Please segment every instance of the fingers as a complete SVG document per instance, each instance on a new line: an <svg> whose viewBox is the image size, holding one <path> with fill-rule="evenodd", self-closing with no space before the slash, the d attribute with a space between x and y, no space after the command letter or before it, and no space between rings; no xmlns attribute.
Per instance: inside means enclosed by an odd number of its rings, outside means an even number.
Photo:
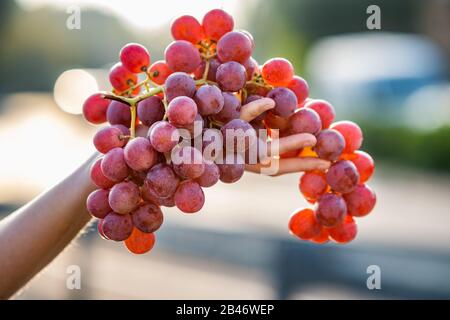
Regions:
<svg viewBox="0 0 450 320"><path fill-rule="evenodd" d="M241 107L240 119L249 122L264 112L273 108L274 108L275 104L275 103L272 99L268 98L263 98L251 102Z"/></svg>
<svg viewBox="0 0 450 320"><path fill-rule="evenodd" d="M276 175L280 175L289 173L293 173L302 171L321 170L326 170L330 167L330 162L326 160L321 159L312 157L306 157L304 158L292 158L280 159L279 164L279 169Z"/></svg>
<svg viewBox="0 0 450 320"><path fill-rule="evenodd" d="M303 133L299 134L295 134L268 142L268 153L272 156L277 156L284 153L291 151L297 150L306 147L311 147L315 145L317 141L314 135L307 133Z"/></svg>
<svg viewBox="0 0 450 320"><path fill-rule="evenodd" d="M277 176L290 173L295 173L304 171L319 170L327 170L330 165L329 161L317 158L309 157L303 158L297 158L277 159L273 159L269 165L256 164L246 165L245 168L248 171L256 173L266 173L272 176Z"/></svg>

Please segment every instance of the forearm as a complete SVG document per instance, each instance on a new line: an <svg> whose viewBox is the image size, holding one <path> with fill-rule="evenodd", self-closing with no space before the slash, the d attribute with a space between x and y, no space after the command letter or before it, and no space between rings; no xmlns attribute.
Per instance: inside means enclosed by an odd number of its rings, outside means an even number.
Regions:
<svg viewBox="0 0 450 320"><path fill-rule="evenodd" d="M58 255L90 220L90 216L85 207L85 200L87 196L95 187L91 183L89 177L89 167L96 156L92 157L73 173L51 189L42 194L25 206L19 209L0 222L0 298L8 298Z"/></svg>

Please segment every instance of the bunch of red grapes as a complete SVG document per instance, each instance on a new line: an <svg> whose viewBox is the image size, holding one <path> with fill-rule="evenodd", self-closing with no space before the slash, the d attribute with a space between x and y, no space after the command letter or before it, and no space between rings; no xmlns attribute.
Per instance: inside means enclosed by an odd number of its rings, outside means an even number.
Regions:
<svg viewBox="0 0 450 320"><path fill-rule="evenodd" d="M141 45L133 43L125 45L120 52L120 61L110 69L109 77L113 93L98 93L89 97L82 106L85 120L94 124L109 122L109 126L101 128L93 138L96 149L103 154L93 165L90 172L92 181L98 188L87 197L87 210L99 220L98 231L103 238L123 242L131 252L139 254L151 250L155 242L155 233L163 223L162 207L176 207L184 213L196 213L203 207L205 199L202 188L211 187L219 181L232 184L241 178L248 160L250 147L254 145L265 145L274 129L279 129L280 137L300 133L315 134L318 142L314 149L306 148L279 157L315 156L334 162L327 172L314 171L305 173L301 178L300 189L309 202L318 202L317 210L304 209L294 214L289 225L291 232L300 238L322 243L331 238L339 242L348 242L356 236L356 226L352 218L366 215L374 207L375 195L364 183L370 178L374 169L373 161L368 154L358 150L362 142L362 132L356 124L349 122L339 122L332 124L335 114L332 106L325 101L308 99L308 86L305 80L294 74L293 66L286 59L273 58L260 67L252 55L255 44L251 34L243 30L234 30L234 19L223 10L216 9L207 13L200 24L194 17L185 15L173 20L171 31L174 40L165 50L165 59L151 63L150 53ZM264 97L274 99L275 107L249 122L240 119L241 106ZM244 135L227 136L228 131L244 132ZM269 137L258 133L261 129L267 130Z"/></svg>

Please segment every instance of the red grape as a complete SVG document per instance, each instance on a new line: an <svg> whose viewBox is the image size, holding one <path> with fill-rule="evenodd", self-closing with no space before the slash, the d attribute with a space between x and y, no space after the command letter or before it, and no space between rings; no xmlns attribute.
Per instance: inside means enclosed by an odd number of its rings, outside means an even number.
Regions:
<svg viewBox="0 0 450 320"><path fill-rule="evenodd" d="M258 72L259 67L257 62L256 61L253 57L251 57L242 63L244 67L246 70L246 80L248 81L252 80L254 74Z"/></svg>
<svg viewBox="0 0 450 320"><path fill-rule="evenodd" d="M112 181L118 182L124 180L128 175L128 171L129 169L125 161L124 152L122 148L114 148L106 153L101 163L101 170L106 178Z"/></svg>
<svg viewBox="0 0 450 320"><path fill-rule="evenodd" d="M298 102L297 98L293 92L289 89L281 87L276 88L271 90L267 95L267 97L273 99L275 102L275 107L271 110L274 114L282 117L287 118L293 114L297 107Z"/></svg>
<svg viewBox="0 0 450 320"><path fill-rule="evenodd" d="M287 60L283 58L273 58L264 63L262 67L261 73L264 80L269 84L275 86L288 86L293 78L294 74L294 69L291 63Z"/></svg>
<svg viewBox="0 0 450 320"><path fill-rule="evenodd" d="M176 97L169 103L167 111L167 115L169 122L175 126L182 126L187 125L193 123L197 114L197 105L194 100L188 97L183 96L181 97Z"/></svg>
<svg viewBox="0 0 450 320"><path fill-rule="evenodd" d="M129 128L131 124L131 113L130 108L127 104L117 101L112 101L109 106L106 114L108 122L113 125L119 124L124 125L124 126Z"/></svg>
<svg viewBox="0 0 450 320"><path fill-rule="evenodd" d="M111 240L118 241L122 241L127 239L131 235L133 228L133 223L130 214L119 214L111 212L103 219L102 228L103 232L106 237Z"/></svg>
<svg viewBox="0 0 450 320"><path fill-rule="evenodd" d="M218 113L213 115L213 119L217 121L222 123L226 123L234 119L236 119L240 117L240 113L241 103L239 99L237 98L235 94L227 92L222 92L222 94L224 101L223 108Z"/></svg>
<svg viewBox="0 0 450 320"><path fill-rule="evenodd" d="M316 219L313 209L309 209L305 208L307 209L296 210L291 217L288 225L290 233L295 236L303 240L307 240L312 238L320 234L322 228L320 224Z"/></svg>
<svg viewBox="0 0 450 320"><path fill-rule="evenodd" d="M195 181L199 183L201 187L210 187L216 184L219 180L220 176L220 172L218 166L213 162L209 161L205 161L205 168L203 174L195 180Z"/></svg>
<svg viewBox="0 0 450 320"><path fill-rule="evenodd" d="M226 12L220 9L215 9L208 12L204 17L202 23L206 36L211 39L217 41L226 33L233 30L234 26L234 22L232 16Z"/></svg>
<svg viewBox="0 0 450 320"><path fill-rule="evenodd" d="M185 179L194 179L200 177L203 173L205 169L204 160L201 152L197 149L190 146L186 146L178 148L172 150L172 156L173 168L176 173L181 177Z"/></svg>
<svg viewBox="0 0 450 320"><path fill-rule="evenodd" d="M137 114L141 122L145 125L149 127L154 123L163 119L165 113L165 109L161 99L157 96L152 96L140 101L137 105Z"/></svg>
<svg viewBox="0 0 450 320"><path fill-rule="evenodd" d="M314 170L316 171L311 171L304 173L300 179L299 184L299 188L301 192L308 201L316 201L320 196L324 194L327 190L328 185L326 181L326 174L322 171Z"/></svg>
<svg viewBox="0 0 450 320"><path fill-rule="evenodd" d="M148 171L145 181L146 187L153 189L155 195L161 198L165 198L170 197L174 194L180 181L176 174L170 166L166 164L157 164L152 168Z"/></svg>
<svg viewBox="0 0 450 320"><path fill-rule="evenodd" d="M236 182L243 176L245 167L244 164L244 160L240 154L227 153L221 163L217 163L220 171L220 180L225 183L232 183Z"/></svg>
<svg viewBox="0 0 450 320"><path fill-rule="evenodd" d="M108 201L109 191L101 189L97 189L90 193L86 201L87 209L91 215L97 218L102 219L110 212L112 211Z"/></svg>
<svg viewBox="0 0 450 320"><path fill-rule="evenodd" d="M335 111L332 105L326 101L324 100L309 100L305 105L305 107L313 110L317 112L321 119L322 125L322 129L327 129L331 125L335 118Z"/></svg>
<svg viewBox="0 0 450 320"><path fill-rule="evenodd" d="M188 180L181 183L178 187L175 193L174 200L175 198L175 203L178 209L185 213L194 213L199 211L203 207L205 200L204 194L202 189L198 183L192 180Z"/></svg>
<svg viewBox="0 0 450 320"><path fill-rule="evenodd" d="M185 40L195 44L199 42L205 37L204 33L203 28L197 20L197 19L189 15L184 15L177 18L172 22L171 27L171 34L175 40Z"/></svg>
<svg viewBox="0 0 450 320"><path fill-rule="evenodd" d="M135 43L129 43L123 47L120 51L119 55L123 66L130 71L134 73L138 73L146 71L150 63L150 55L147 49L143 46L139 44Z"/></svg>
<svg viewBox="0 0 450 320"><path fill-rule="evenodd" d="M332 161L334 161L338 159L345 147L345 142L344 138L338 131L330 129L325 129L320 132L317 136L317 142L314 148L314 150L320 158Z"/></svg>
<svg viewBox="0 0 450 320"><path fill-rule="evenodd" d="M185 73L181 72L175 72L168 77L165 84L166 88L165 89L166 97L169 102L176 97L181 96L193 97L196 89L195 85L195 81L190 76Z"/></svg>
<svg viewBox="0 0 450 320"><path fill-rule="evenodd" d="M299 105L303 104L304 101L308 98L309 92L309 88L307 82L302 78L298 76L294 76L287 86L289 89L293 91L297 98L298 102Z"/></svg>
<svg viewBox="0 0 450 320"><path fill-rule="evenodd" d="M140 200L140 191L137 185L134 182L129 181L125 182L122 182L115 185L111 188L109 195L109 203L114 212L121 214L126 214L131 212L136 209L139 204Z"/></svg>
<svg viewBox="0 0 450 320"><path fill-rule="evenodd" d="M340 160L331 165L327 172L326 179L332 190L341 193L348 193L352 191L356 186L359 180L359 174L355 165L351 161L345 160Z"/></svg>
<svg viewBox="0 0 450 320"><path fill-rule="evenodd" d="M157 161L157 152L153 149L149 139L142 137L137 137L133 139L125 146L124 151L125 160L128 166L132 169L136 171L142 171L147 170L153 166Z"/></svg>
<svg viewBox="0 0 450 320"><path fill-rule="evenodd" d="M332 193L326 193L320 197L318 201L318 205L316 211L316 218L323 226L328 227L332 227L336 226L341 223L344 219L347 212L347 208L346 203L343 198L339 195Z"/></svg>
<svg viewBox="0 0 450 320"><path fill-rule="evenodd" d="M204 116L216 114L221 111L224 105L224 98L221 91L217 86L205 84L200 87L196 92L194 96L194 100L197 105L199 113Z"/></svg>
<svg viewBox="0 0 450 320"><path fill-rule="evenodd" d="M189 73L193 72L197 69L201 62L201 58L198 49L191 43L187 41L183 40L178 40L173 42L166 48L165 53L165 59L171 70L178 71Z"/></svg>
<svg viewBox="0 0 450 320"><path fill-rule="evenodd" d="M169 75L170 75L174 72L173 71L164 60L160 60L155 62L150 66L148 73L150 76L152 81L159 85L161 85L165 82Z"/></svg>
<svg viewBox="0 0 450 320"><path fill-rule="evenodd" d="M361 217L365 216L371 212L374 207L376 203L376 196L372 189L368 185L362 184L357 186L353 191L344 195L344 198L347 204L348 212L351 215L357 217Z"/></svg>
<svg viewBox="0 0 450 320"><path fill-rule="evenodd" d="M134 226L141 231L145 233L152 233L159 229L163 222L163 215L161 210L159 206L153 203L146 203L138 207L131 215Z"/></svg>
<svg viewBox="0 0 450 320"><path fill-rule="evenodd" d="M153 148L159 152L168 152L174 148L176 144L177 145L180 138L180 135L177 128L171 124L165 121L159 121L154 124L149 130L149 138Z"/></svg>
<svg viewBox="0 0 450 320"><path fill-rule="evenodd" d="M329 233L327 228L322 227L320 234L310 239L311 242L318 244L324 244L328 242L329 242Z"/></svg>
<svg viewBox="0 0 450 320"><path fill-rule="evenodd" d="M110 82L114 89L118 90L120 92L124 91L128 89L137 83L137 76L124 67L121 63L116 63L111 69L109 73L109 78Z"/></svg>
<svg viewBox="0 0 450 320"><path fill-rule="evenodd" d="M106 177L103 173L101 168L102 158L98 158L91 167L90 170L90 177L93 183L98 187L104 189L108 189L112 187L115 183L116 182L112 181Z"/></svg>
<svg viewBox="0 0 450 320"><path fill-rule="evenodd" d="M239 63L234 61L230 61L220 65L217 69L216 80L223 91L228 91L233 92L238 91L244 87L246 80L246 71L244 67Z"/></svg>
<svg viewBox="0 0 450 320"><path fill-rule="evenodd" d="M367 153L363 151L358 150L351 154L346 154L342 155L342 158L348 160L352 161L355 165L359 173L360 177L359 183L364 183L368 181L374 173L375 167L374 161L372 157Z"/></svg>
<svg viewBox="0 0 450 320"><path fill-rule="evenodd" d="M117 147L123 147L127 141L121 137L124 135L120 129L112 126L106 127L99 130L95 135L93 139L94 146L98 151L102 153L106 153L110 150Z"/></svg>
<svg viewBox="0 0 450 320"><path fill-rule="evenodd" d="M322 126L320 117L314 110L310 109L303 108L301 109L297 109L294 114L290 116L289 121L289 130L291 134L304 133L309 133L315 135L320 131Z"/></svg>
<svg viewBox="0 0 450 320"><path fill-rule="evenodd" d="M328 230L330 237L338 243L344 244L349 242L356 238L357 232L357 226L355 222L351 216L347 216L342 224L339 225Z"/></svg>
<svg viewBox="0 0 450 320"><path fill-rule="evenodd" d="M152 233L144 233L137 229L138 228L133 228L131 235L124 241L125 245L130 252L136 254L143 254L149 251L154 247L155 241L155 235Z"/></svg>
<svg viewBox="0 0 450 320"><path fill-rule="evenodd" d="M89 122L93 124L100 124L106 122L106 113L109 105L111 101L107 99L103 98L103 94L97 93L88 97L85 101L83 105L83 114L85 119Z"/></svg>
<svg viewBox="0 0 450 320"><path fill-rule="evenodd" d="M236 31L232 31L227 33L221 37L217 44L217 54L220 61L223 62L235 61L241 63L241 64L247 61L251 57L252 51L252 45L251 41L248 36L240 32Z"/></svg>
<svg viewBox="0 0 450 320"><path fill-rule="evenodd" d="M359 126L353 122L349 121L340 121L332 124L330 128L335 130L341 133L345 140L345 144L344 153L351 153L360 148L362 144L363 140L363 135L361 130Z"/></svg>
<svg viewBox="0 0 450 320"><path fill-rule="evenodd" d="M247 122L241 119L235 119L222 126L221 130L223 138L224 145L228 153L229 152L243 152L248 149L255 143L257 138L256 133L252 126Z"/></svg>

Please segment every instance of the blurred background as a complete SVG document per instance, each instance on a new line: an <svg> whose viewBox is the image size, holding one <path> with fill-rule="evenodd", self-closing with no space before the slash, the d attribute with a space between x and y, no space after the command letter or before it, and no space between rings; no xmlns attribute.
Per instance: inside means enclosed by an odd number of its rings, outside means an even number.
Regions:
<svg viewBox="0 0 450 320"><path fill-rule="evenodd" d="M18 295L17 299L257 299L263 298L313 299L450 298L450 24L450 0L398 0L394 1L350 0L253 0L249 1L227 0L102 1L88 0L19 0L0 2L0 138L2 145L0 163L0 219L67 175L95 151L91 141L96 128L85 123L80 115L82 102L90 93L107 88L107 69L118 60L119 49L127 42L140 42L150 49L153 61L162 58L165 46L170 42L170 20L182 14L191 14L200 19L210 9L222 7L234 16L237 27L249 30L256 40L255 58L261 63L274 56L287 57L294 65L297 73L309 81L311 97L327 99L335 106L339 119L350 119L359 123L366 134L363 149L372 154L377 163L376 173L370 184L377 192L378 202L373 213L359 222L359 235L353 243L343 246L332 244L321 246L296 241L288 235L286 225L292 209L306 205L297 188L298 174L272 179L247 173L238 183L231 185L220 184L206 191L206 204L199 215L186 216L173 209L165 209L165 225L158 233L158 244L151 253L143 256L133 256L120 244L100 240L92 225ZM82 273L82 290L66 289L67 269L69 265L80 265ZM381 30L367 30L367 6L377 4L381 10ZM367 270L372 264L381 268L381 290L367 290ZM81 9L81 29L68 29L65 23L73 12L74 4Z"/></svg>

